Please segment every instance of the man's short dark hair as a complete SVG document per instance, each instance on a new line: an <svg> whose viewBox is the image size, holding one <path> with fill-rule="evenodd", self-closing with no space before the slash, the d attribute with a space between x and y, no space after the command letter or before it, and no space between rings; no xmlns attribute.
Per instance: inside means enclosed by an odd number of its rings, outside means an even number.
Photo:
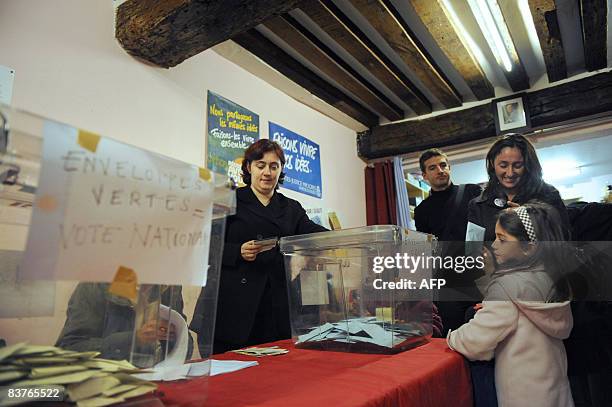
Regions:
<svg viewBox="0 0 612 407"><path fill-rule="evenodd" d="M446 154L439 149L437 148L431 148L433 149L429 149L422 153L419 159L420 168L422 172L425 172L425 162L431 158L434 157L439 156L443 156L446 160L448 164L448 158Z"/></svg>

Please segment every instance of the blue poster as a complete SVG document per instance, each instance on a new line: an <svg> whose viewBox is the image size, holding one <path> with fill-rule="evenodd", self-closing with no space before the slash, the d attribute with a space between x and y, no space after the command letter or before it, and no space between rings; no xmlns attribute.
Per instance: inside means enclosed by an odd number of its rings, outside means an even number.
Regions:
<svg viewBox="0 0 612 407"><path fill-rule="evenodd" d="M226 174L238 181L241 180L240 176L242 159L246 148L259 139L259 116L251 111L215 93L208 91L208 97L207 128L208 132L207 143L207 167L213 171L219 173Z"/></svg>
<svg viewBox="0 0 612 407"><path fill-rule="evenodd" d="M322 197L321 167L320 162L320 150L319 145L300 135L271 122L269 122L269 138L274 141L280 144L283 149L286 160L284 171L286 175L282 187L303 193L318 198Z"/></svg>

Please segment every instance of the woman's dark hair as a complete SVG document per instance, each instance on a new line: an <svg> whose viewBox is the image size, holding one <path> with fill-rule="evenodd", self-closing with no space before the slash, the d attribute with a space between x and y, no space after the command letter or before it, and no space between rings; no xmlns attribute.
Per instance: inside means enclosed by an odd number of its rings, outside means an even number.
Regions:
<svg viewBox="0 0 612 407"><path fill-rule="evenodd" d="M496 140L489 150L486 157L486 168L488 175L488 182L483 193L483 198L500 197L505 196L504 192L495 173L495 159L501 152L506 147L519 149L523 158L525 171L521 178L518 188L518 194L526 201L535 195L539 193L544 183L542 176L542 168L534 147L529 140L522 135L517 133L511 133L503 136Z"/></svg>
<svg viewBox="0 0 612 407"><path fill-rule="evenodd" d="M562 298L569 298L568 279L568 274L571 270L571 265L574 260L573 249L566 239L560 214L555 208L548 204L534 200L522 205L526 210L534 230L536 239L536 243L531 243L525 227L514 208L508 208L500 212L498 216L498 222L505 231L518 239L525 248L531 244L535 244L535 250L531 256L523 262L513 264L513 266L528 267L539 263L544 265L546 272L550 276Z"/></svg>
<svg viewBox="0 0 612 407"><path fill-rule="evenodd" d="M283 150L279 144L269 139L260 139L249 146L245 152L241 168L243 181L246 185L251 186L251 175L248 170L252 162L262 159L266 152L272 152L276 154L280 160L281 164L281 170L284 166L286 161ZM280 184L284 182L285 173L281 171L281 173L275 189L278 189Z"/></svg>

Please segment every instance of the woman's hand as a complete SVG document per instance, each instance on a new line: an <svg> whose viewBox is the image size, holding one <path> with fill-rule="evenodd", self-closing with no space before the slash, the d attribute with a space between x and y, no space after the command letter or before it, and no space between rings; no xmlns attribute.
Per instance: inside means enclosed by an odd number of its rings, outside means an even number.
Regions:
<svg viewBox="0 0 612 407"><path fill-rule="evenodd" d="M494 255L489 248L483 246L483 250L482 254L484 261L484 271L487 275L491 274L495 271L496 267L496 265Z"/></svg>
<svg viewBox="0 0 612 407"><path fill-rule="evenodd" d="M242 257L245 261L254 261L256 258L257 254L261 251L262 251L262 246L259 246L255 244L255 240L251 240L242 244L240 252Z"/></svg>

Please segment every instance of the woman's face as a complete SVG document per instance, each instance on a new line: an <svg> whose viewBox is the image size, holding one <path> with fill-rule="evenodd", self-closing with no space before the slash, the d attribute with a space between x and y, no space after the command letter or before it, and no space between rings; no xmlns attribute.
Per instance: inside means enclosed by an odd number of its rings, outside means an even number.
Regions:
<svg viewBox="0 0 612 407"><path fill-rule="evenodd" d="M261 194L268 195L274 192L274 190L278 182L282 169L281 163L280 159L275 152L271 151L265 153L261 159L251 162L249 166L249 172L251 175L251 187Z"/></svg>
<svg viewBox="0 0 612 407"><path fill-rule="evenodd" d="M492 250L498 264L504 264L510 261L514 261L521 260L526 254L523 249L524 247L524 242L519 241L516 237L510 234L502 227L498 221L495 227L496 239L492 245Z"/></svg>
<svg viewBox="0 0 612 407"><path fill-rule="evenodd" d="M503 188L511 191L516 189L522 177L525 173L524 158L520 150L516 147L504 147L494 159L494 168L497 179Z"/></svg>

